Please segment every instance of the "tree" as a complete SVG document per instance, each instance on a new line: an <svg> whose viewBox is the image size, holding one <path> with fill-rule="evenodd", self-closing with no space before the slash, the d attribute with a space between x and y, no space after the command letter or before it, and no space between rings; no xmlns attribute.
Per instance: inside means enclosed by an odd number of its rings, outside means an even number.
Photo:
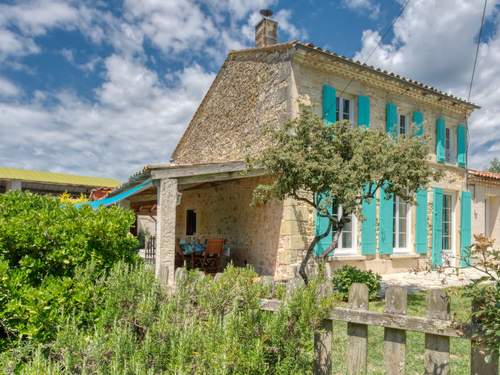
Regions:
<svg viewBox="0 0 500 375"><path fill-rule="evenodd" d="M500 173L500 160L496 157L490 161L490 166L488 167L488 171L498 173Z"/></svg>
<svg viewBox="0 0 500 375"><path fill-rule="evenodd" d="M258 157L249 159L249 166L257 165L265 169L268 174L275 177L271 183L257 186L253 194L253 203L263 203L272 198L283 199L291 197L314 208L320 217L328 218L329 224L325 233L317 234L309 245L298 272L307 284L306 267L316 245L321 240L333 232L333 238L330 246L317 257L324 260L337 247L340 235L352 214L363 220L361 209L363 201L371 201L382 187L387 196L394 194L406 202L413 203L416 190L426 186L432 178L436 179L440 176L439 172L433 171L427 161L428 149L426 138L406 137L391 137L382 131L353 126L348 121L340 121L334 124L327 125L307 107L303 107L299 117L286 123L283 127L270 131L272 142ZM342 207L342 217L337 217L332 210L333 206Z"/></svg>

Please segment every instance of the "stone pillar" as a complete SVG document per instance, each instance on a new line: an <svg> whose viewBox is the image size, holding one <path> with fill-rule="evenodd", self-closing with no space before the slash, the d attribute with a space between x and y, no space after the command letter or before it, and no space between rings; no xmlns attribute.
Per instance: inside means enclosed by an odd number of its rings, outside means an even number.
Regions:
<svg viewBox="0 0 500 375"><path fill-rule="evenodd" d="M165 286L173 286L174 282L175 260L175 233L176 225L177 187L177 179L162 179L157 189L157 229L156 248L155 273L161 284Z"/></svg>
<svg viewBox="0 0 500 375"><path fill-rule="evenodd" d="M11 180L13 181L8 181L6 185L6 191L21 191L22 189L22 181L18 180Z"/></svg>

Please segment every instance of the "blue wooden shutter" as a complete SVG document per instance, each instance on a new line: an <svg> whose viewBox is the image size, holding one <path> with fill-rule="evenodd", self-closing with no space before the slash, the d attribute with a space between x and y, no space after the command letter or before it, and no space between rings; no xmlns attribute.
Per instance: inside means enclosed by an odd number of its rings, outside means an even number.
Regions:
<svg viewBox="0 0 500 375"><path fill-rule="evenodd" d="M471 244L471 236L472 232L471 227L472 226L471 221L471 193L466 191L461 193L461 234L460 238L461 260L460 265L463 267L469 266L468 248Z"/></svg>
<svg viewBox="0 0 500 375"><path fill-rule="evenodd" d="M436 161L439 163L444 163L445 159L445 121L443 117L439 117L436 121Z"/></svg>
<svg viewBox="0 0 500 375"><path fill-rule="evenodd" d="M383 188L380 191L380 209L379 238L379 250L380 254L393 254L393 235L394 225L393 220L394 198L392 195L386 199L386 194Z"/></svg>
<svg viewBox="0 0 500 375"><path fill-rule="evenodd" d="M364 217L364 220L361 225L361 253L364 255L376 255L376 199L372 198L369 203L366 199L362 203L362 213ZM366 186L365 191L366 193Z"/></svg>
<svg viewBox="0 0 500 375"><path fill-rule="evenodd" d="M412 120L415 126L414 133L415 136L420 137L424 135L423 113L418 111L414 111L412 116Z"/></svg>
<svg viewBox="0 0 500 375"><path fill-rule="evenodd" d="M387 103L386 106L386 132L390 134L391 136L395 137L397 133L397 108L395 104L393 103Z"/></svg>
<svg viewBox="0 0 500 375"><path fill-rule="evenodd" d="M329 222L328 217L320 216L317 211L315 222L315 234L318 235L325 233L328 228ZM321 255L330 245L332 241L332 230L330 233L316 244L314 252L316 256ZM324 193L321 193L316 195L316 204L319 205L322 200L328 195ZM333 210L330 206L328 212L332 215Z"/></svg>
<svg viewBox="0 0 500 375"><path fill-rule="evenodd" d="M459 124L457 128L457 158L458 166L465 168L466 167L467 159L467 149L466 145L467 139L466 128L464 124Z"/></svg>
<svg viewBox="0 0 500 375"><path fill-rule="evenodd" d="M358 126L368 128L370 127L370 98L367 96L358 96Z"/></svg>
<svg viewBox="0 0 500 375"><path fill-rule="evenodd" d="M328 126L336 122L336 89L329 85L325 84L323 85L322 102L322 107L323 119L326 125Z"/></svg>
<svg viewBox="0 0 500 375"><path fill-rule="evenodd" d="M423 189L419 189L416 194L416 229L415 236L416 252L419 254L427 254L428 242L428 230L427 215L428 195L427 190Z"/></svg>
<svg viewBox="0 0 500 375"><path fill-rule="evenodd" d="M442 265L442 228L443 222L442 218L443 204L443 190L440 188L433 188L433 222L432 255L432 265L437 266Z"/></svg>

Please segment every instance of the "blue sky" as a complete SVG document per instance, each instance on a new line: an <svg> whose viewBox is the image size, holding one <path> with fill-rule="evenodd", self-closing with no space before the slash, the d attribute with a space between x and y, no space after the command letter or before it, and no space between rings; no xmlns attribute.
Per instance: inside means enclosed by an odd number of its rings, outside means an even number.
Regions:
<svg viewBox="0 0 500 375"><path fill-rule="evenodd" d="M280 1L276 0L88 0L2 0L0 6L0 165L6 166L125 178L146 164L166 161L229 50L250 47L253 42L253 27L260 18L258 10L265 7L272 8L280 25L280 40L302 39L344 55L363 59L377 45L369 63L431 84L464 97L471 72L483 0L411 0L402 16L382 41L381 34L400 11L403 0ZM486 29L482 41L477 78L471 99L483 107L471 119L472 166L485 167L490 159L500 156L500 90L500 70L499 1L489 0Z"/></svg>

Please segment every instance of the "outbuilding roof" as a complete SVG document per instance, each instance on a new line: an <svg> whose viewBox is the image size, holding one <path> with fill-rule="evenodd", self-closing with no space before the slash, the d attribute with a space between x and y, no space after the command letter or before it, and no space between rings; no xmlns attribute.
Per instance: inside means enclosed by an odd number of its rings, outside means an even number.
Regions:
<svg viewBox="0 0 500 375"><path fill-rule="evenodd" d="M496 182L500 182L500 173L491 172L487 171L484 171L469 169L468 172L471 177L474 177L483 180L487 180Z"/></svg>
<svg viewBox="0 0 500 375"><path fill-rule="evenodd" d="M3 167L0 167L0 180L16 180L51 184L96 187L116 187L120 185L120 181L110 178L74 175L62 173L58 173L46 171L29 170Z"/></svg>

